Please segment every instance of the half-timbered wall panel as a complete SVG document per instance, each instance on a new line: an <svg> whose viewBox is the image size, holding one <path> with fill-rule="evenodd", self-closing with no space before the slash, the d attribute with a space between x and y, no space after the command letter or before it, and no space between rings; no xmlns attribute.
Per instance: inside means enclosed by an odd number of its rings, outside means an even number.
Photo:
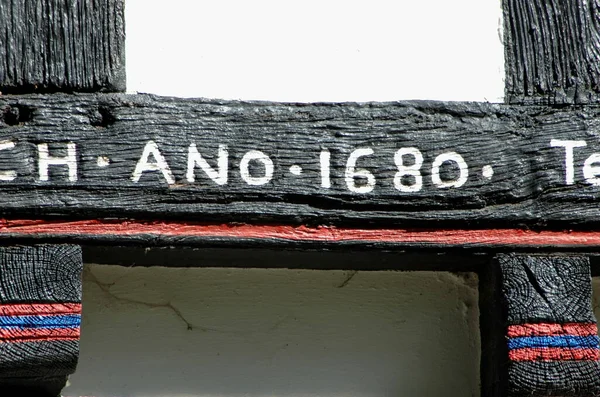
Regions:
<svg viewBox="0 0 600 397"><path fill-rule="evenodd" d="M479 334L478 330L477 277L472 273L457 275L444 272L364 272L275 269L195 269L135 268L95 265L86 265L84 273L85 308L82 322L81 356L77 372L71 378L71 385L62 391L65 396L123 397L127 396L166 397L174 396L211 397L323 396L330 397L428 396L461 397L478 395ZM221 265L214 261L204 261L206 266Z"/></svg>
<svg viewBox="0 0 600 397"><path fill-rule="evenodd" d="M504 0L504 21L500 21L500 1L368 2L282 2L127 1L129 91L174 96L92 94L66 95L54 91L124 91L122 2L115 0L0 1L0 15L8 14L0 28L0 87L8 94L51 92L47 95L5 95L0 98L0 205L0 237L9 244L67 241L83 244L83 259L99 258L105 263L172 266L124 269L89 266L84 279L92 307L84 316L84 367L67 393L105 395L150 394L240 395L477 395L478 352L482 357L482 395L503 396L508 345L513 362L508 383L523 394L542 396L598 389L595 371L600 350L589 305L590 273L598 274L598 187L600 183L598 144L598 42L595 2ZM545 291L557 292L562 278L568 279L569 297L585 291L586 299L571 305L587 313L586 318L553 318L549 329L528 309L513 328L560 334L504 337L505 323L493 323L502 311L492 295L500 290L517 303L531 291L552 306ZM544 263L502 281L502 290L491 283L499 274L490 259L509 251L536 251L518 257L529 263L542 253L557 265L565 251L576 251L580 277L545 277ZM466 274L362 272L381 269L479 271L482 349L478 345L476 279ZM568 378L551 369L563 366L538 362L545 357L587 361ZM352 104L299 104L242 102L229 99L293 102L430 100ZM550 347L575 339L587 352L529 350ZM174 269L210 265L209 254L221 256L215 264L228 269ZM506 105L488 104L503 101L503 53L507 55ZM324 273L257 267L330 269ZM565 334L576 322L582 335ZM491 343L500 331L501 349ZM232 244L244 252L235 259ZM218 99L196 100L175 97L205 97ZM406 155L414 157L414 164L403 163ZM486 364L500 358L497 368Z"/></svg>

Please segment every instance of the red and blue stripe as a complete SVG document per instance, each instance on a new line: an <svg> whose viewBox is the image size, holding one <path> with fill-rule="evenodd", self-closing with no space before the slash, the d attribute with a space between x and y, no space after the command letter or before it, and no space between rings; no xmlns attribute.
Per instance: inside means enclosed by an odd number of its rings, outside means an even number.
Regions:
<svg viewBox="0 0 600 397"><path fill-rule="evenodd" d="M78 340L80 336L81 312L81 304L71 303L61 303L57 304L0 304L0 343L9 343L39 341L70 340Z"/></svg>
<svg viewBox="0 0 600 397"><path fill-rule="evenodd" d="M532 324L512 325L508 327L508 339L509 359L513 361L566 361L570 360L587 361L600 361L600 340L596 323L570 323L566 324L544 323Z"/></svg>

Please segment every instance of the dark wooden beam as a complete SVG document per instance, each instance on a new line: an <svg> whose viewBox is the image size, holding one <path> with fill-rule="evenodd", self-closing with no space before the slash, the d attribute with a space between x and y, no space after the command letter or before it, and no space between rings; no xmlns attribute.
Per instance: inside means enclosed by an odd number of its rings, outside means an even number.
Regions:
<svg viewBox="0 0 600 397"><path fill-rule="evenodd" d="M0 92L20 94L30 92L125 91L124 10L123 0L55 0L51 1L37 0L0 0Z"/></svg>
<svg viewBox="0 0 600 397"><path fill-rule="evenodd" d="M209 224L186 222L168 222L106 219L100 220L66 221L42 220L5 220L0 223L0 239L6 243L38 243L49 242L72 243L101 246L109 244L150 247L210 247L231 248L235 247L264 248L348 250L358 249L362 250L427 251L446 250L470 252L539 251L574 252L594 252L600 250L600 233L593 231L534 231L519 229L487 229L459 230L455 229L349 228L340 228L333 226L318 226L314 227L282 225L247 224L235 223Z"/></svg>
<svg viewBox="0 0 600 397"><path fill-rule="evenodd" d="M359 246L337 245L308 247L304 246L270 246L266 244L238 244L222 247L215 246L205 247L180 246L118 245L113 244L99 245L82 245L82 254L84 263L93 263L131 267L135 266L192 267L269 268L284 268L295 269L376 271L389 270L414 271L420 270L431 271L482 272L490 268L491 260L499 253L516 253L511 248L455 249L422 246L418 248L395 249L383 246ZM566 251L547 247L534 251L530 248L523 248L519 253L540 254L551 252L563 255L579 256L584 255L589 256L592 277L600 277L600 257L597 251ZM497 290L494 286L489 290ZM479 292L483 293L484 287Z"/></svg>
<svg viewBox="0 0 600 397"><path fill-rule="evenodd" d="M597 103L600 98L600 28L597 17L600 12L600 2L584 0L504 0L505 53L506 57L506 99L507 103L542 104L582 104Z"/></svg>
<svg viewBox="0 0 600 397"><path fill-rule="evenodd" d="M600 392L600 347L596 319L593 312L591 279L589 258L583 256L506 254L497 257L484 278L483 302L485 309L482 313L482 382L486 396L597 396Z"/></svg>
<svg viewBox="0 0 600 397"><path fill-rule="evenodd" d="M492 254L477 252L459 252L421 249L417 251L409 250L362 249L357 249L344 245L326 249L322 246L313 248L307 247L269 247L265 244L252 244L242 245L238 243L236 246L218 248L214 246L200 248L180 246L161 246L157 247L143 246L87 245L82 246L83 259L84 263L115 265L131 267L150 267L154 266L173 267L189 267L264 268L328 270L373 271L397 270L404 271L439 271L474 272L488 267Z"/></svg>
<svg viewBox="0 0 600 397"><path fill-rule="evenodd" d="M568 229L591 229L599 227L600 143L597 130L600 107L568 109L465 103L419 102L352 104L285 104L173 99L139 95L55 95L49 96L0 96L0 163L1 179L0 211L4 218L23 219L53 218L91 220L109 217L216 224L233 223L304 225L329 225L366 228L493 229L499 228Z"/></svg>
<svg viewBox="0 0 600 397"><path fill-rule="evenodd" d="M57 397L64 386L68 375L74 372L78 360L81 304L81 281L82 263L81 248L69 245L42 245L38 246L22 246L0 247L0 352L0 390L11 395L27 395L45 397Z"/></svg>

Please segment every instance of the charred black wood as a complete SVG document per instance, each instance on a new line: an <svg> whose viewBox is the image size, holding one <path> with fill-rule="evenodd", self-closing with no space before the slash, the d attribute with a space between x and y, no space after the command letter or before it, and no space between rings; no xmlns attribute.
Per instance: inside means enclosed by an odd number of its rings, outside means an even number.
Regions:
<svg viewBox="0 0 600 397"><path fill-rule="evenodd" d="M446 227L463 228L516 227L544 229L583 229L597 227L599 216L600 172L599 107L564 109L467 103L415 102L351 104L284 104L175 99L140 95L97 94L93 95L58 95L49 96L7 96L0 98L0 186L0 210L3 217L67 217L73 219L93 219L104 217L221 222L351 225L365 227Z"/></svg>
<svg viewBox="0 0 600 397"><path fill-rule="evenodd" d="M0 341L0 390L18 395L29 395L55 397L59 395L67 380L67 376L75 371L79 353L79 333L81 318L81 283L82 261L81 249L77 246L69 245L16 246L0 247Z"/></svg>
<svg viewBox="0 0 600 397"><path fill-rule="evenodd" d="M491 288L493 284L484 285L484 294L501 294L503 306L496 305L495 314L486 314L488 329L491 320L498 317L498 313L503 313L504 325L493 325L486 336L489 340L484 357L488 358L487 387L494 391L491 396L507 395L512 396L597 396L600 392L600 379L597 375L600 370L600 347L596 319L593 312L590 261L586 256L506 254L497 256L495 262L487 271L495 274L497 288ZM505 335L501 336L497 330L504 330Z"/></svg>
<svg viewBox="0 0 600 397"><path fill-rule="evenodd" d="M600 28L597 15L600 11L600 2L584 0L504 0L505 53L506 57L506 99L507 103L542 104L580 104L597 103L600 98Z"/></svg>
<svg viewBox="0 0 600 397"><path fill-rule="evenodd" d="M123 0L78 0L74 1L60 0L53 1L33 0L1 0L0 8L0 92L20 94L31 92L70 92L125 91L124 10Z"/></svg>

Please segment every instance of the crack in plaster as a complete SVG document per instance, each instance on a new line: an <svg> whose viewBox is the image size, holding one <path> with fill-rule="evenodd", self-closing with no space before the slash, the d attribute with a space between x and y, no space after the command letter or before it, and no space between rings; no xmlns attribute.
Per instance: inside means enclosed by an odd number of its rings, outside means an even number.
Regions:
<svg viewBox="0 0 600 397"><path fill-rule="evenodd" d="M346 277L345 278L341 284L336 287L338 288L343 288L347 286L350 282L356 275L359 272L355 270L356 271L351 271L346 273Z"/></svg>
<svg viewBox="0 0 600 397"><path fill-rule="evenodd" d="M186 326L188 331L191 331L197 328L203 331L207 331L209 330L204 328L195 326L187 320L179 309L173 306L171 302L167 302L162 304L157 304L151 303L129 298L120 297L111 292L110 288L114 286L122 277L110 283L104 283L99 280L90 268L86 268L85 273L87 280L95 284L105 293L117 301L136 304L151 308L169 308Z"/></svg>

